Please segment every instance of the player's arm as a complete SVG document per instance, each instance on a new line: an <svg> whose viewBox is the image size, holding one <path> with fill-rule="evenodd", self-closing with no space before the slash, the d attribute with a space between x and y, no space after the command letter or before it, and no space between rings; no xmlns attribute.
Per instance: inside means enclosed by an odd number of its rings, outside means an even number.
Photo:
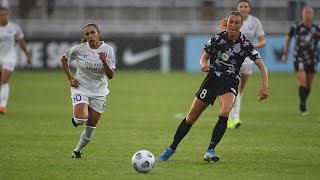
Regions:
<svg viewBox="0 0 320 180"><path fill-rule="evenodd" d="M256 19L256 23L257 27L255 34L258 38L258 42L255 44L254 45L255 48L260 48L264 47L266 43L265 38L265 34L261 23L259 19Z"/></svg>
<svg viewBox="0 0 320 180"><path fill-rule="evenodd" d="M109 79L112 79L114 74L114 72L112 68L109 68L111 67L107 64L106 53L98 53L99 55L100 60L102 61L105 72L105 73Z"/></svg>
<svg viewBox="0 0 320 180"><path fill-rule="evenodd" d="M263 35L258 37L258 42L255 44L254 45L255 48L260 48L264 47L266 43L265 38L265 36Z"/></svg>
<svg viewBox="0 0 320 180"><path fill-rule="evenodd" d="M23 39L25 38L20 38L18 41L20 47L24 53L27 59L27 64L31 64L31 57L28 51L27 52L26 41Z"/></svg>
<svg viewBox="0 0 320 180"><path fill-rule="evenodd" d="M64 55L61 59L61 63L65 73L66 73L67 76L70 82L70 85L73 87L78 87L80 83L79 82L78 80L73 77L71 72L70 69L69 65L68 60Z"/></svg>
<svg viewBox="0 0 320 180"><path fill-rule="evenodd" d="M268 96L268 75L267 70L261 58L259 58L254 61L257 66L259 69L261 75L262 81L262 86L260 90L258 95L260 98L259 102L260 101L266 99Z"/></svg>
<svg viewBox="0 0 320 180"><path fill-rule="evenodd" d="M284 64L287 60L287 56L289 47L291 41L291 37L289 36L287 36L283 51L283 54L281 59L283 63L284 61Z"/></svg>
<svg viewBox="0 0 320 180"><path fill-rule="evenodd" d="M201 69L203 72L209 72L210 70L210 66L208 66L207 62L210 57L210 55L205 51L204 51L200 59L200 63Z"/></svg>

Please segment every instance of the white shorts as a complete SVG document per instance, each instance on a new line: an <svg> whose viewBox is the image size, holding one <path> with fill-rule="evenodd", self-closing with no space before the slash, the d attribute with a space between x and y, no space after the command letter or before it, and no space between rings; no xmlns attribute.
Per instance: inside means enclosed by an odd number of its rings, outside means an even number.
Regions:
<svg viewBox="0 0 320 180"><path fill-rule="evenodd" d="M72 102L73 102L73 106L78 105L76 104L83 103L88 104L89 108L90 107L99 113L100 113L104 112L106 104L106 97L104 96L90 97L80 94L79 94L75 93L77 94L71 94Z"/></svg>
<svg viewBox="0 0 320 180"><path fill-rule="evenodd" d="M0 57L1 58L0 61L1 69L5 69L10 71L14 71L16 63L16 57L15 53L10 52L8 53L3 57Z"/></svg>
<svg viewBox="0 0 320 180"><path fill-rule="evenodd" d="M249 75L252 74L253 70L253 66L254 62L249 58L247 57L242 65L240 69L240 73L243 74Z"/></svg>

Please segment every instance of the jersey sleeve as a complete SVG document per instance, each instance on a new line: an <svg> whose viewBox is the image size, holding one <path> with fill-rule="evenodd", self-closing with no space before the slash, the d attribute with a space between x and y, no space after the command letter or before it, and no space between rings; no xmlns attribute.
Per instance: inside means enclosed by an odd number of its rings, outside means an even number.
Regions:
<svg viewBox="0 0 320 180"><path fill-rule="evenodd" d="M247 56L253 61L258 60L256 59L261 59L261 57L259 53L254 47L252 43L248 41L247 43L248 45L248 54Z"/></svg>
<svg viewBox="0 0 320 180"><path fill-rule="evenodd" d="M319 40L320 38L320 25L315 26L317 27L317 36Z"/></svg>
<svg viewBox="0 0 320 180"><path fill-rule="evenodd" d="M115 69L116 69L115 62L116 61L115 58L114 51L112 47L110 45L109 48L109 53L107 55L107 63L110 68Z"/></svg>
<svg viewBox="0 0 320 180"><path fill-rule="evenodd" d="M205 52L209 55L215 54L214 53L216 49L216 40L219 39L219 35L217 35L215 36L210 39L209 40L205 45L203 49L204 49Z"/></svg>
<svg viewBox="0 0 320 180"><path fill-rule="evenodd" d="M15 36L15 40L18 40L24 38L24 35L19 25L15 24L16 33Z"/></svg>
<svg viewBox="0 0 320 180"><path fill-rule="evenodd" d="M297 24L293 24L291 27L289 32L288 35L290 37L294 36L296 32Z"/></svg>
<svg viewBox="0 0 320 180"><path fill-rule="evenodd" d="M257 37L264 36L265 34L264 30L263 29L262 25L259 19L255 19L258 20L256 22L257 26L257 30L256 33Z"/></svg>
<svg viewBox="0 0 320 180"><path fill-rule="evenodd" d="M75 61L75 53L77 52L75 52L78 46L73 46L73 47L66 51L64 55L62 56L65 56L68 60L69 63L73 61L74 59Z"/></svg>

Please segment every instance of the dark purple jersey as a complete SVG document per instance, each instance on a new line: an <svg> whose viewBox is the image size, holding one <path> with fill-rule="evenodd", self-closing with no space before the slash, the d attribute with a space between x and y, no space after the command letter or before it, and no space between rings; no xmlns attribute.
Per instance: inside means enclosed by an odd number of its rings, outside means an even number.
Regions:
<svg viewBox="0 0 320 180"><path fill-rule="evenodd" d="M312 24L311 27L307 27L302 23L295 23L291 28L289 33L288 34L289 37L295 37L296 41L294 51L294 62L298 63L309 64L315 64L317 63L319 59L317 49L317 45L320 38L320 29L318 25Z"/></svg>
<svg viewBox="0 0 320 180"><path fill-rule="evenodd" d="M257 59L261 58L260 55L249 40L242 34L234 41L228 39L227 34L227 30L217 34L208 41L205 45L204 49L209 56L210 54L210 64L213 70L208 75L213 75L219 77L227 79L240 78L239 74L241 66L247 56L254 61Z"/></svg>

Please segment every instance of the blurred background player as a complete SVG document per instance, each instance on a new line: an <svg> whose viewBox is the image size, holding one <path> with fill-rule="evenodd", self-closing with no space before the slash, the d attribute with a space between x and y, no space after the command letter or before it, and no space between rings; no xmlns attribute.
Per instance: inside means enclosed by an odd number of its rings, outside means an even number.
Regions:
<svg viewBox="0 0 320 180"><path fill-rule="evenodd" d="M287 59L288 50L292 37L295 37L296 41L294 51L294 68L298 79L299 91L299 98L300 100L299 109L302 115L308 115L307 106L306 101L310 93L311 89L311 85L315 75L317 68L317 64L319 59L317 51L317 47L320 36L320 30L319 25L313 24L313 9L310 7L304 7L302 14L303 21L292 25L285 42L284 50L282 58L282 62L286 63Z"/></svg>
<svg viewBox="0 0 320 180"><path fill-rule="evenodd" d="M15 44L17 40L20 47L23 51L27 59L27 64L31 64L31 58L28 52L26 47L26 43L24 39L24 35L19 25L9 21L8 16L8 9L0 6L0 66L1 64L0 75L1 80L0 83L0 113L5 113L7 109L7 105L9 96L9 81L12 71L14 71L16 62L16 57Z"/></svg>
<svg viewBox="0 0 320 180"><path fill-rule="evenodd" d="M236 96L240 78L240 68L246 57L249 57L258 67L260 71L263 83L259 92L260 100L266 99L268 95L268 78L267 71L261 58L260 55L249 40L241 34L240 29L243 23L242 14L236 11L232 11L227 17L227 30L217 34L208 41L204 48L203 54L200 60L201 70L208 73L195 97L187 117L183 119L176 132L172 144L158 157L158 161L166 161L174 154L178 145L187 134L192 126L209 104L213 105L217 97L220 99L220 107L219 118L213 130L211 140L208 149L204 156L204 160L217 162L221 159L215 152L215 148L222 138L227 128L228 117L233 105ZM210 65L206 62L210 59Z"/></svg>
<svg viewBox="0 0 320 180"><path fill-rule="evenodd" d="M108 81L113 78L115 66L115 56L112 47L106 44L102 41L100 41L100 33L98 27L94 24L86 24L83 29L83 43L75 46L68 50L61 59L62 66L70 82L71 88L71 96L73 103L73 111L72 124L76 127L85 123L85 127L80 137L79 143L74 150L71 158L81 158L80 150L88 144L91 139L94 130L100 118L101 114L105 109L106 101L106 96L109 92L108 85ZM69 63L74 60L77 62L77 71L75 76L71 75Z"/></svg>
<svg viewBox="0 0 320 180"><path fill-rule="evenodd" d="M251 3L247 0L239 0L237 4L237 11L239 11L242 15L244 20L243 25L240 30L242 34L244 34L253 44L255 48L260 48L265 46L265 33L263 29L260 21L257 17L250 15L251 7ZM237 128L241 125L242 121L240 121L240 117L241 101L244 89L250 75L252 74L253 70L253 64L254 62L248 57L247 57L242 65L240 70L241 76L238 92L233 108L230 113L230 115L228 123L228 128ZM254 41L257 37L258 40L255 44Z"/></svg>

